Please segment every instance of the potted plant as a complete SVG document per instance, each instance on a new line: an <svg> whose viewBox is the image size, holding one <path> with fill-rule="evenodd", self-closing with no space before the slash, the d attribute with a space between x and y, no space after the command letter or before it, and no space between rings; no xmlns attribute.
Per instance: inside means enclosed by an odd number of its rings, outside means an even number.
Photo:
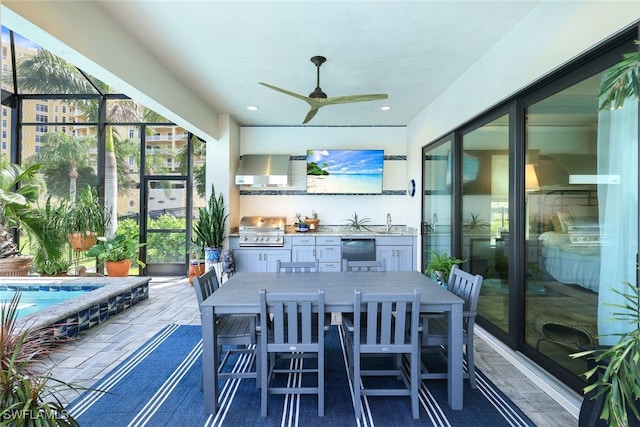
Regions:
<svg viewBox="0 0 640 427"><path fill-rule="evenodd" d="M63 388L80 389L77 387L51 377L51 370L45 367L45 362L56 344L52 335L28 326L20 325L17 321L17 313L21 295L18 291L7 304L0 304L0 418L2 425L21 426L79 426L76 420L66 411L63 403L54 394Z"/></svg>
<svg viewBox="0 0 640 427"><path fill-rule="evenodd" d="M222 193L216 195L215 188L213 184L207 206L199 209L199 215L194 224L194 232L196 239L204 245L205 255L207 262L219 262L224 240L226 237L226 221L229 215L225 213L224 199Z"/></svg>
<svg viewBox="0 0 640 427"><path fill-rule="evenodd" d="M623 297L625 302L621 304L603 304L622 310L615 313L611 320L623 323L630 326L627 332L615 335L619 337L617 343L612 346L597 346L571 355L572 358L588 357L589 369L583 374L589 383L584 389L585 396L580 413L580 426L609 426L613 427L640 426L640 289L628 282L624 282L628 291L622 292L612 288L611 291Z"/></svg>
<svg viewBox="0 0 640 427"><path fill-rule="evenodd" d="M65 215L66 219L65 228L68 234L68 240L73 249L77 251L86 251L97 243L97 237L104 235L106 227L106 219L104 207L100 200L96 189L87 185L81 190L75 202L67 204Z"/></svg>
<svg viewBox="0 0 640 427"><path fill-rule="evenodd" d="M352 218L346 220L349 222L343 227L344 230L361 231L371 231L367 224L370 222L370 218L359 218L357 213L354 211Z"/></svg>
<svg viewBox="0 0 640 427"><path fill-rule="evenodd" d="M34 164L26 167L8 162L4 156L0 161L0 276L20 276L28 274L33 264L33 255L23 255L14 240L13 232L21 231L29 241L32 252L45 258L52 257L59 257L63 249L58 239L59 234L52 233L47 217L33 204L37 201L41 186L37 174L40 169L40 164Z"/></svg>
<svg viewBox="0 0 640 427"><path fill-rule="evenodd" d="M441 253L434 251L430 251L432 256L426 267L425 273L430 275L440 284L446 284L452 267L463 263L466 261L458 258L452 257L445 252Z"/></svg>
<svg viewBox="0 0 640 427"><path fill-rule="evenodd" d="M318 219L318 215L316 211L312 209L311 217L305 217L304 221L307 225L310 231L315 232L317 231L320 220Z"/></svg>
<svg viewBox="0 0 640 427"><path fill-rule="evenodd" d="M37 257L34 263L34 267L35 271L41 275L46 276L66 276L70 267L71 267L71 263L67 258L61 257L63 258L49 258L42 260L38 260Z"/></svg>
<svg viewBox="0 0 640 427"><path fill-rule="evenodd" d="M191 253L191 257L189 262L189 266L188 275L189 283L193 283L193 277L202 275L206 272L204 254L204 248L203 244L196 239L192 244Z"/></svg>
<svg viewBox="0 0 640 427"><path fill-rule="evenodd" d="M301 214L297 212L295 213L296 221L294 225L296 231L301 232L307 232L308 230L308 226L304 219L302 218L302 214Z"/></svg>
<svg viewBox="0 0 640 427"><path fill-rule="evenodd" d="M140 243L137 235L133 236L125 233L117 233L113 238L102 237L98 237L98 243L89 249L86 256L96 257L99 264L104 264L109 276L124 277L128 276L132 260L135 259L141 268L146 265L138 259L139 252L139 248L145 245L145 243Z"/></svg>

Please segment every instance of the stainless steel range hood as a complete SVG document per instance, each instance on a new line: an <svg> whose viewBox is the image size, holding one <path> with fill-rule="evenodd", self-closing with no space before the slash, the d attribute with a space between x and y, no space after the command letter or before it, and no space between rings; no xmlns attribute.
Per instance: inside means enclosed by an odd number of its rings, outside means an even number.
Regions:
<svg viewBox="0 0 640 427"><path fill-rule="evenodd" d="M284 155L252 154L242 155L240 162L235 178L236 185L244 185L257 187L266 186L285 186L289 185L290 155Z"/></svg>

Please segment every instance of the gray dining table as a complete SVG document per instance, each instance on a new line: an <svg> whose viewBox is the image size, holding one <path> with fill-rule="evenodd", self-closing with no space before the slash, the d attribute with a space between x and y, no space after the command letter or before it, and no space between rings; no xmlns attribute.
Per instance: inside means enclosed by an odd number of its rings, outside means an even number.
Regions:
<svg viewBox="0 0 640 427"><path fill-rule="evenodd" d="M405 293L418 288L421 292L421 312L446 312L448 316L448 403L453 410L463 409L463 329L462 324L463 300L445 289L418 271L411 272L365 272L267 273L238 272L201 304L203 347L202 369L203 373L204 411L208 414L215 414L218 409L218 386L217 363L216 316L232 314L259 314L259 289L265 289L269 292L312 291L323 288L325 292L325 309L327 313L354 311L354 291L358 289L363 292L390 293Z"/></svg>

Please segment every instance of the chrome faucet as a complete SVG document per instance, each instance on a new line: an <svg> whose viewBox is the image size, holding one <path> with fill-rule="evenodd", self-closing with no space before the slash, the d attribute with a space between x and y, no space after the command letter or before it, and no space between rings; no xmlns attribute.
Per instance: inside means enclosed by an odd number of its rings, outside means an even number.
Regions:
<svg viewBox="0 0 640 427"><path fill-rule="evenodd" d="M387 218L386 222L387 222L386 227L386 231L388 234L391 230L392 224L391 216L390 213L387 213Z"/></svg>

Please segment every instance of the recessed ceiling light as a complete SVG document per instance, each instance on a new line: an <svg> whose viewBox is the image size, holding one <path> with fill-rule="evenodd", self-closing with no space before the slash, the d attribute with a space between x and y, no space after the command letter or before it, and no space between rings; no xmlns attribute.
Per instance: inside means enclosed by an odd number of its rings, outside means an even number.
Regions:
<svg viewBox="0 0 640 427"><path fill-rule="evenodd" d="M387 111L391 109L391 107L389 106L384 106L380 108L382 109L380 110Z"/></svg>
<svg viewBox="0 0 640 427"><path fill-rule="evenodd" d="M247 109L251 111L257 111L258 109L258 107L254 106L248 106Z"/></svg>

